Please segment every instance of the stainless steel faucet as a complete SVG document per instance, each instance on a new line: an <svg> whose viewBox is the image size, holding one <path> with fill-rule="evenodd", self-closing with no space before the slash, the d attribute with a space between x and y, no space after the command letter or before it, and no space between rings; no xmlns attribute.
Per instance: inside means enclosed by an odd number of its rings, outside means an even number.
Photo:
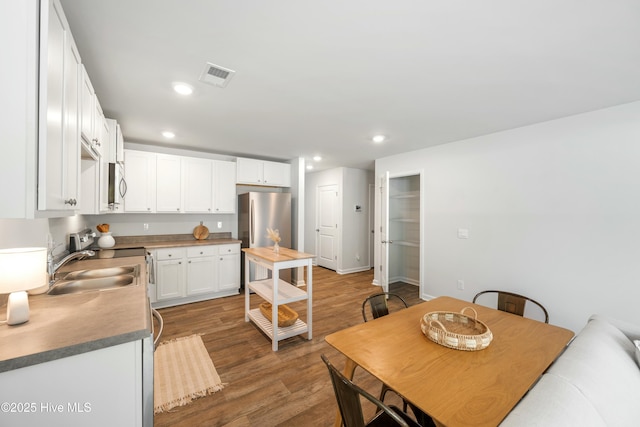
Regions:
<svg viewBox="0 0 640 427"><path fill-rule="evenodd" d="M74 252L68 255L61 259L58 263L54 263L53 256L50 250L48 257L47 269L49 277L49 286L53 285L55 281L55 274L62 266L75 259L79 259L90 256L94 256L95 252L91 250L82 250L84 251Z"/></svg>

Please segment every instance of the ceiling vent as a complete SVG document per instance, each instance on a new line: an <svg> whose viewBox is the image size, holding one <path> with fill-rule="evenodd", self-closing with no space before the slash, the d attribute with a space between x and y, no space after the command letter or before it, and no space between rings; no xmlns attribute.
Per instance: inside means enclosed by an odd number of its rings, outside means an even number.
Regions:
<svg viewBox="0 0 640 427"><path fill-rule="evenodd" d="M231 79L235 73L235 71L210 63L206 63L205 68L201 75L199 80L205 83L220 87L225 87Z"/></svg>

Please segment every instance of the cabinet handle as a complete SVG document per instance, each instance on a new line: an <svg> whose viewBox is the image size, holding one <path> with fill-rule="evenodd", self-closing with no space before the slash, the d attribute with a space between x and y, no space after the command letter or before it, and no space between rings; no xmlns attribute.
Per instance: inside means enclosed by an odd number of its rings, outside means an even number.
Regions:
<svg viewBox="0 0 640 427"><path fill-rule="evenodd" d="M67 204L71 206L75 206L77 204L77 200L75 199L69 199L64 201L64 204Z"/></svg>
<svg viewBox="0 0 640 427"><path fill-rule="evenodd" d="M200 254L202 255L203 253L201 250Z"/></svg>
<svg viewBox="0 0 640 427"><path fill-rule="evenodd" d="M191 263L193 261L189 260L188 263Z"/></svg>
<svg viewBox="0 0 640 427"><path fill-rule="evenodd" d="M178 264L182 264L181 260Z"/></svg>
<svg viewBox="0 0 640 427"><path fill-rule="evenodd" d="M168 254L169 257L173 256L171 255L173 254Z"/></svg>
<svg viewBox="0 0 640 427"><path fill-rule="evenodd" d="M180 208L177 208L178 213L180 210Z"/></svg>
<svg viewBox="0 0 640 427"><path fill-rule="evenodd" d="M147 210L150 211L151 209L152 208L148 207Z"/></svg>

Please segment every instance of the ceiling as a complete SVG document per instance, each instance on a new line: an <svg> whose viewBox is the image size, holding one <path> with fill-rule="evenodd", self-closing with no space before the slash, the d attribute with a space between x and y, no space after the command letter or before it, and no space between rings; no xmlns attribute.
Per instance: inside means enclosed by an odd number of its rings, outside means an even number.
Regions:
<svg viewBox="0 0 640 427"><path fill-rule="evenodd" d="M303 157L318 170L340 166L373 169L373 159L639 100L640 96L640 2L636 0L441 1L425 0L272 0L61 0L76 42L106 116L119 121L126 141L275 160ZM224 89L198 81L207 61L237 72ZM189 98L176 94L170 85L177 80L191 84L195 90ZM389 136L386 142L374 145L370 137L379 133ZM163 129L175 132L175 138L169 141L160 136ZM313 155L323 156L319 163L310 159Z"/></svg>

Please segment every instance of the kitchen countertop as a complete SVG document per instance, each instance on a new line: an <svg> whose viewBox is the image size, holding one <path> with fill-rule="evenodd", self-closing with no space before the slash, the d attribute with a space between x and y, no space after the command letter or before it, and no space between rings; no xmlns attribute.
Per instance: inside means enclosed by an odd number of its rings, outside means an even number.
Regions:
<svg viewBox="0 0 640 427"><path fill-rule="evenodd" d="M108 249L115 249L136 248L143 247L149 249L153 249L171 247L182 247L191 246L210 245L233 244L241 244L240 240L228 238L229 239L216 239L198 240L194 239L190 240L172 240L142 243L134 244L136 243L117 243L114 247Z"/></svg>
<svg viewBox="0 0 640 427"><path fill-rule="evenodd" d="M24 324L12 326L0 325L0 372L12 370L145 338L151 334L152 324L146 284L146 265L144 257L127 257L121 258L84 260L71 262L60 269L60 272L84 269L92 269L139 264L140 268L138 284L110 290L61 295L49 295L45 294L29 296L30 320ZM5 310L4 305L0 310Z"/></svg>

